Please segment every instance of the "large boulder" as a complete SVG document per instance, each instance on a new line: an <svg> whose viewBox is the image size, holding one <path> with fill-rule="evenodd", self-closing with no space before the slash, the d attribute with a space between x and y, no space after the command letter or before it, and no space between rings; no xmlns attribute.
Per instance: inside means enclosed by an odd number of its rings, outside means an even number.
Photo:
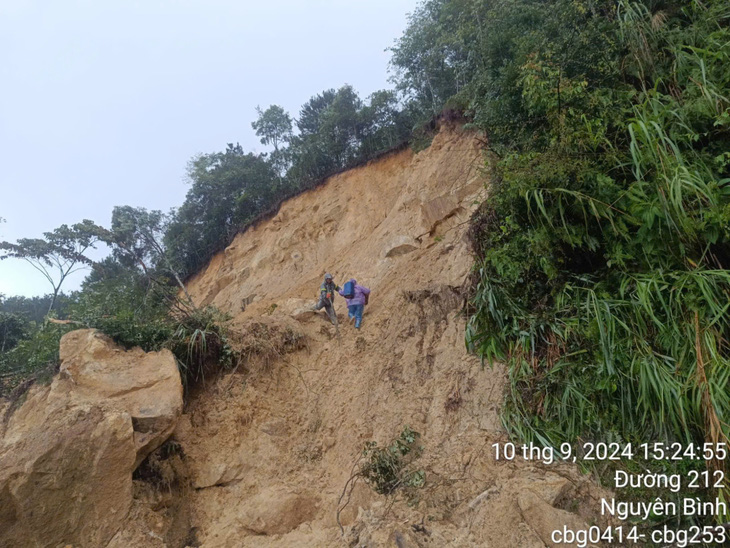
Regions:
<svg viewBox="0 0 730 548"><path fill-rule="evenodd" d="M110 413L95 405L80 406L72 404L66 407L54 407L55 413L38 415L29 423L16 421L12 427L13 441L0 445L0 546L63 546L67 543L82 546L104 546L115 533L128 511L132 500L132 473L135 453L130 415L116 412ZM48 390L35 391L28 403L32 405L47 401ZM42 418L43 422L38 424L35 419Z"/></svg>
<svg viewBox="0 0 730 548"><path fill-rule="evenodd" d="M316 304L316 300L313 296L311 299L293 298L289 298L277 304L278 305L274 312L278 314L288 315L298 321L302 322L308 320L316 315L317 313L314 309L314 305Z"/></svg>
<svg viewBox="0 0 730 548"><path fill-rule="evenodd" d="M139 348L126 351L116 345L106 336L95 330L86 329L70 332L62 338L60 346L61 365L59 379L53 386L62 391L61 398L66 393L75 399L92 402L103 402L107 408L127 412L132 419L136 452L135 467L151 452L162 444L171 434L182 411L183 401L183 389L175 358L169 350L146 353Z"/></svg>
<svg viewBox="0 0 730 548"><path fill-rule="evenodd" d="M145 353L137 348L126 352L96 330L79 330L67 334L61 341L61 371L50 386L32 388L23 404L10 416L0 443L0 546L105 546L119 528L128 513L132 499L132 472L145 456L165 441L174 427L182 409L182 386L173 356L168 352Z"/></svg>

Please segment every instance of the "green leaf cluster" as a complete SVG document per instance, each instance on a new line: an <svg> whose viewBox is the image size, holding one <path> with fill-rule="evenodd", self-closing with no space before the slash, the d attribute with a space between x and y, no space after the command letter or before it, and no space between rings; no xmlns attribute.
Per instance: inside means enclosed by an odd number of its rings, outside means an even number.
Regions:
<svg viewBox="0 0 730 548"><path fill-rule="evenodd" d="M368 442L363 449L362 456L364 460L360 466L359 473L372 487L377 493L385 495L392 495L399 491L403 493L409 501L416 501L416 491L425 485L425 471L413 468L413 461L422 455L423 448L419 444L420 434L405 425L399 436L383 447L379 447L377 443L373 441Z"/></svg>
<svg viewBox="0 0 730 548"><path fill-rule="evenodd" d="M514 435L548 444L585 438L605 439L610 431L623 440L669 439L718 441L728 434L730 355L730 233L729 102L730 8L726 2L558 0L430 0L416 14L393 56L399 86L421 102L444 106L447 95L465 105L476 127L486 131L490 145L489 163L494 176L491 193L474 218L471 234L478 257L466 342L487 361L505 361L510 375L503 423Z"/></svg>
<svg viewBox="0 0 730 548"><path fill-rule="evenodd" d="M8 394L15 388L26 381L32 380L47 381L58 371L59 359L59 341L64 334L72 330L73 326L46 323L28 332L24 338L18 340L14 346L4 352L0 352L0 397Z"/></svg>
<svg viewBox="0 0 730 548"><path fill-rule="evenodd" d="M146 351L171 350L175 356L185 385L204 380L206 373L233 365L237 355L229 343L227 325L230 319L213 307L195 308L177 297L177 288L158 279L150 279L137 269L128 268L108 257L96 271L96 275L88 277L68 313L74 320L86 326L98 329L110 336L119 344L128 348L139 347Z"/></svg>

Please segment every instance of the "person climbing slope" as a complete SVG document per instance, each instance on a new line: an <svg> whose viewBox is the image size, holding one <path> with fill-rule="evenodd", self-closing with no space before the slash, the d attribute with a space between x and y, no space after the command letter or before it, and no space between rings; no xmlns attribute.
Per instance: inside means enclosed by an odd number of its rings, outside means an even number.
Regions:
<svg viewBox="0 0 730 548"><path fill-rule="evenodd" d="M336 326L336 313L334 309L334 293L340 289L340 287L334 283L332 275L330 273L326 273L324 277L324 282L321 284L320 289L319 299L313 310L320 310L324 307L331 322Z"/></svg>
<svg viewBox="0 0 730 548"><path fill-rule="evenodd" d="M350 321L355 320L355 328L359 329L361 325L365 304L367 304L370 292L369 288L359 285L354 278L351 278L339 292L346 300L348 308L348 313Z"/></svg>

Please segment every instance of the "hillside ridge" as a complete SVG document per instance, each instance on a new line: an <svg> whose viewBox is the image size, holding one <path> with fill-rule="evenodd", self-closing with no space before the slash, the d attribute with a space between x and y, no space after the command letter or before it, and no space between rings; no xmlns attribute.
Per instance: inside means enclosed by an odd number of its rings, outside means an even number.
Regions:
<svg viewBox="0 0 730 548"><path fill-rule="evenodd" d="M193 397L174 435L185 455L194 489L189 498L191 521L203 546L425 546L543 546L540 533L528 525L518 502L519 494L538 492L540 504L550 509L562 497L585 497L585 481L568 469L558 473L523 463L495 463L490 444L505 439L498 415L503 383L502 369L484 369L464 347L463 289L474 261L465 235L472 212L488 191L480 135L447 123L424 152L403 150L330 178L327 183L283 203L276 216L244 231L187 284L197 305L214 305L232 316L237 331L259 334L258 347L249 340L250 360L245 371L223 377ZM424 452L418 463L426 473L426 485L415 508L398 501L395 506L360 482L340 517L346 535L342 538L336 519L339 498L366 441L375 440L382 445L407 425L421 433ZM352 276L373 291L360 332L347 323L344 300L335 300L340 324L339 335L322 314L311 311L324 272L331 272L340 285ZM409 526L421 521L423 530Z"/></svg>

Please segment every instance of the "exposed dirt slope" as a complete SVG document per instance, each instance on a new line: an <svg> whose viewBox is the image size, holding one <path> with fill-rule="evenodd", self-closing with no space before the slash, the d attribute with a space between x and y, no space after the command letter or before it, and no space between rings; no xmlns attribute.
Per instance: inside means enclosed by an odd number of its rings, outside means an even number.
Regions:
<svg viewBox="0 0 730 548"><path fill-rule="evenodd" d="M198 304L213 304L233 315L237 326L248 334L252 359L244 371L212 381L194 397L174 436L183 449L194 489L188 499L193 536L205 546L492 546L496 547L543 546L540 528L522 513L563 520L556 506L588 497L584 482L570 469L521 463L495 463L491 444L504 439L498 417L503 381L501 370L482 369L477 359L465 352L461 289L473 263L464 235L473 207L486 191L481 148L477 135L455 128L443 128L429 148L415 155L408 149L334 177L325 185L286 202L275 217L242 234L188 285ZM421 433L424 452L418 464L426 473L427 484L416 507L389 501L360 483L342 514L344 538L335 520L338 500L366 440L384 443L397 435L405 424ZM339 338L322 313L308 312L326 270L341 284L352 276L373 290L361 332L347 323L344 299L336 300L341 325Z"/></svg>

